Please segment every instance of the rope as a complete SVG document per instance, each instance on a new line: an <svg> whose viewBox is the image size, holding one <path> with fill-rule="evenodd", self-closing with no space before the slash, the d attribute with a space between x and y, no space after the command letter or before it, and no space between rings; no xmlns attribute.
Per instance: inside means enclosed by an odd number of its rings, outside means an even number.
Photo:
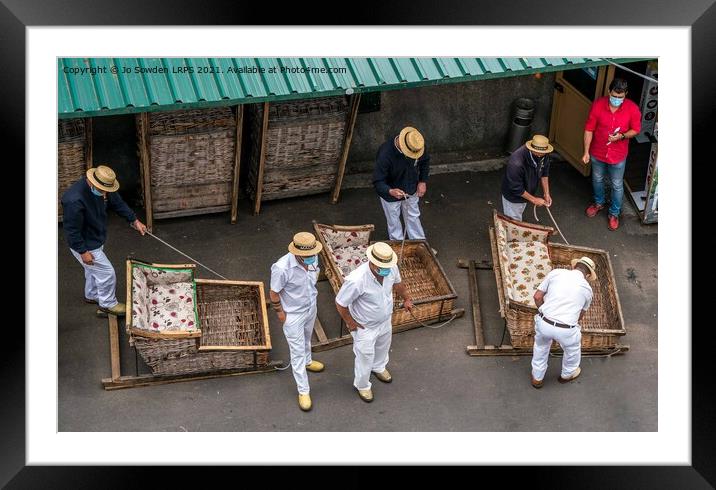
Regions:
<svg viewBox="0 0 716 490"><path fill-rule="evenodd" d="M180 254L201 266L222 279L228 280L226 277L218 273L212 269L203 264L197 260L184 253L170 244L146 230L146 234L147 234Z"/></svg>
<svg viewBox="0 0 716 490"><path fill-rule="evenodd" d="M615 347L612 351L607 354L598 354L600 355L595 354L593 355L582 351L582 357L603 358L608 358L623 352L621 348ZM550 351L550 357L559 358L563 357L563 353L561 354L557 354Z"/></svg>
<svg viewBox="0 0 716 490"><path fill-rule="evenodd" d="M404 219L403 228L403 235L402 239L401 246L398 263L402 264L403 251L407 233L407 219ZM404 192L403 191L402 199L406 200L410 197L414 197ZM402 214L402 209L401 211L401 216Z"/></svg>
<svg viewBox="0 0 716 490"><path fill-rule="evenodd" d="M434 325L429 325L424 323L416 317L415 316L411 310L407 310L413 318L419 324L424 327L435 329L441 328L453 321L457 316L456 314L453 314L451 318L441 324L436 326Z"/></svg>
<svg viewBox="0 0 716 490"><path fill-rule="evenodd" d="M637 72L623 65L614 62L610 60L605 58L600 58L605 61L606 61L611 64L631 73L636 75L649 81L658 84L658 80L653 78Z"/></svg>
<svg viewBox="0 0 716 490"><path fill-rule="evenodd" d="M549 215L551 220L558 232L561 237L567 245L570 245L562 233L548 206L544 206L544 207L547 211ZM539 220L537 216L537 208L536 204L533 208L534 217L537 222L539 222Z"/></svg>

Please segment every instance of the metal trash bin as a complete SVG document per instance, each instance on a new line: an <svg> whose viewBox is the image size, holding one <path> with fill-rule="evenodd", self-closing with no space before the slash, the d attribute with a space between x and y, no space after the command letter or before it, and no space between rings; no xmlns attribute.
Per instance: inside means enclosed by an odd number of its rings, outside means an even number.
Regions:
<svg viewBox="0 0 716 490"><path fill-rule="evenodd" d="M530 135L531 126L533 119L535 107L534 100L527 98L518 98L514 103L514 107L511 126L508 135L505 147L505 151L510 154L526 142Z"/></svg>

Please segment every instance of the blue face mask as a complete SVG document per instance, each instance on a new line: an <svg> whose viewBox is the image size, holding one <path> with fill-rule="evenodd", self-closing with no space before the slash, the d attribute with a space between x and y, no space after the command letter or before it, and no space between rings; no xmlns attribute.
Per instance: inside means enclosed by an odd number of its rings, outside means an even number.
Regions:
<svg viewBox="0 0 716 490"><path fill-rule="evenodd" d="M378 268L377 274L381 276L384 277L385 277L389 275L391 270L390 268Z"/></svg>
<svg viewBox="0 0 716 490"><path fill-rule="evenodd" d="M621 106L624 100L624 98L621 98L610 96L609 99L611 105L615 107L617 107Z"/></svg>
<svg viewBox="0 0 716 490"><path fill-rule="evenodd" d="M305 257L302 258L304 264L308 265L312 265L316 264L317 260L317 256L315 255L311 256Z"/></svg>
<svg viewBox="0 0 716 490"><path fill-rule="evenodd" d="M91 191L94 195L99 197L103 197L103 196L102 192L93 187L92 186Z"/></svg>

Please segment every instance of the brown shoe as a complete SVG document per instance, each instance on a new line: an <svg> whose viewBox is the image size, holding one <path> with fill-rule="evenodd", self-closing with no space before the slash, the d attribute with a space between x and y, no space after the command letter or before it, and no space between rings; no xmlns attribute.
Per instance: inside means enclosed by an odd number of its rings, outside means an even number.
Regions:
<svg viewBox="0 0 716 490"><path fill-rule="evenodd" d="M586 215L591 218L595 217L605 206L599 204L593 203L588 206L588 207L585 212Z"/></svg>
<svg viewBox="0 0 716 490"><path fill-rule="evenodd" d="M578 367L575 371L572 376L568 378L564 378L560 375L558 379L559 382L563 384L566 383L570 382L577 378L581 373L581 367Z"/></svg>
<svg viewBox="0 0 716 490"><path fill-rule="evenodd" d="M531 383L534 388L538 389L542 387L543 385L543 380L537 380L533 377L531 377Z"/></svg>
<svg viewBox="0 0 716 490"><path fill-rule="evenodd" d="M94 299L84 298L85 303L92 304L98 304L98 301Z"/></svg>

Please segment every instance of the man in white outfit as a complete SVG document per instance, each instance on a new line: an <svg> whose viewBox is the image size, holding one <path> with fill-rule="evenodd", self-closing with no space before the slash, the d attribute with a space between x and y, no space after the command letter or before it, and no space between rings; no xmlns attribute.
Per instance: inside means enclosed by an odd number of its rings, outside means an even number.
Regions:
<svg viewBox="0 0 716 490"><path fill-rule="evenodd" d="M562 371L558 381L564 383L574 380L580 375L581 345L581 332L578 323L590 305L593 297L592 289L588 281L596 280L595 264L589 257L583 257L571 261L572 269L553 269L539 286L533 298L538 308L538 313L535 317L535 337L533 350L531 383L534 388L541 388L548 363L550 349L553 340L557 341L563 349Z"/></svg>
<svg viewBox="0 0 716 490"><path fill-rule="evenodd" d="M373 402L372 384L369 379L372 371L377 379L385 383L392 383L392 376L386 368L389 358L389 353L392 337L393 289L403 298L405 309L412 310L413 304L403 283L397 265L397 256L390 246L382 242L378 242L368 247L366 253L369 260L354 270L347 276L336 297L337 310L351 332L355 357L354 372L354 385L361 399L366 402Z"/></svg>
<svg viewBox="0 0 716 490"><path fill-rule="evenodd" d="M409 239L425 239L425 235L420 219L419 199L426 194L430 157L425 151L424 138L418 130L412 127L405 127L399 134L383 144L378 151L373 177L374 188L378 194L386 218L390 240L403 240L404 232L400 217L402 212L406 227L406 234Z"/></svg>
<svg viewBox="0 0 716 490"><path fill-rule="evenodd" d="M309 411L312 407L307 371L320 372L324 370L324 364L311 359L311 339L317 312L317 292L316 283L320 271L317 255L323 247L311 233L301 232L294 235L293 240L288 246L289 252L271 266L270 298L271 304L283 326L283 330L289 346L292 369L297 386L299 407L304 411Z"/></svg>

